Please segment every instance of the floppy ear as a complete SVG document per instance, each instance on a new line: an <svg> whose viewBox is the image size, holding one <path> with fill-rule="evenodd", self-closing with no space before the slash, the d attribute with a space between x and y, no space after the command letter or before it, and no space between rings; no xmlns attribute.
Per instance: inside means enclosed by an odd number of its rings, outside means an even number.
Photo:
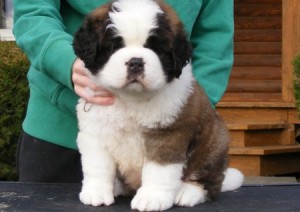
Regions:
<svg viewBox="0 0 300 212"><path fill-rule="evenodd" d="M97 57L99 57L100 45L104 35L104 30L106 22L108 17L108 13L111 6L111 2L100 7L95 10L89 15L85 19L83 24L75 34L73 42L73 46L75 53L80 59L84 61L86 67L93 73L99 68L97 64Z"/></svg>
<svg viewBox="0 0 300 212"><path fill-rule="evenodd" d="M84 23L74 36L73 47L76 55L84 62L86 67L91 70L92 70L96 67L93 67L95 63L96 56L98 52L100 43L100 36L99 29L95 28L95 25L90 17L88 17L85 21Z"/></svg>
<svg viewBox="0 0 300 212"><path fill-rule="evenodd" d="M171 30L173 40L172 41L172 53L171 57L173 64L173 69L172 73L173 73L175 77L179 78L182 72L183 67L190 61L192 54L192 47L184 30L184 27L182 23L178 17L175 11L167 4L162 1L157 1L161 8L164 12L164 14L167 14L167 18L158 21L162 21L160 25L164 26L164 29L167 29L169 27L170 32ZM161 16L159 17L163 17L165 16Z"/></svg>
<svg viewBox="0 0 300 212"><path fill-rule="evenodd" d="M192 54L192 47L186 36L185 32L182 30L181 30L175 35L174 39L173 48L173 56L174 72L176 77L179 78L180 74L181 75L183 67L187 65L189 62L191 58Z"/></svg>

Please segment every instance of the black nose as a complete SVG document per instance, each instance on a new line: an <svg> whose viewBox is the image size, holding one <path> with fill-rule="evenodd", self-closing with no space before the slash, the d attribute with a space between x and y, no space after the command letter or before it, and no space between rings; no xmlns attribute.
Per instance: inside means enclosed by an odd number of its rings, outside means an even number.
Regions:
<svg viewBox="0 0 300 212"><path fill-rule="evenodd" d="M129 73L138 74L144 71L144 62L142 58L137 58L133 57L135 58L131 58L126 64L128 68L128 71Z"/></svg>

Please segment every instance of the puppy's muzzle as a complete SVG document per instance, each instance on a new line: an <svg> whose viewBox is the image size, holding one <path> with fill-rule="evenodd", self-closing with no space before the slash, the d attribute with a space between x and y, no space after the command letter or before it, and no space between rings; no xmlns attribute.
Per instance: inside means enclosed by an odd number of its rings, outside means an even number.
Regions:
<svg viewBox="0 0 300 212"><path fill-rule="evenodd" d="M127 62L126 63L128 75L127 77L128 81L135 81L140 77L144 75L144 66L145 62L144 62L143 58L139 58L133 57Z"/></svg>

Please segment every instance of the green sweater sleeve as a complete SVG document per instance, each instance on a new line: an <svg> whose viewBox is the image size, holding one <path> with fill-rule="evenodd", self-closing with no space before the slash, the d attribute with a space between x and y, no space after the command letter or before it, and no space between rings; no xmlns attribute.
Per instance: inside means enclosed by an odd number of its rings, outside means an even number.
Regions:
<svg viewBox="0 0 300 212"><path fill-rule="evenodd" d="M212 104L215 106L222 97L226 89L233 62L233 34L234 30L233 13L233 0L203 0L202 8L196 21L191 36L191 41L194 48L193 57L193 69L195 78L205 90Z"/></svg>
<svg viewBox="0 0 300 212"><path fill-rule="evenodd" d="M65 32L65 28L63 24L62 18L59 12L61 3L60 0L39 1L33 0L14 0L14 27L13 31L16 38L17 43L26 54L28 56L32 66L36 69L44 73L55 81L73 89L71 78L71 71L73 63L76 57L73 51L72 44L73 39L71 35Z"/></svg>

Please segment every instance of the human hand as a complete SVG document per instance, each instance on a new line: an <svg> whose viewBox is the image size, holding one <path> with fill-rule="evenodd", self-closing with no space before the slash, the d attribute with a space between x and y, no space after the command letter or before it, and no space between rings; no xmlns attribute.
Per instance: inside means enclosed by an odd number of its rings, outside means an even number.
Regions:
<svg viewBox="0 0 300 212"><path fill-rule="evenodd" d="M83 61L77 58L74 63L72 69L72 79L74 86L75 93L80 97L84 99L89 103L98 105L107 106L112 105L114 102L114 96L111 92L100 86L98 86L94 83L93 83L89 77L86 69L84 65Z"/></svg>

